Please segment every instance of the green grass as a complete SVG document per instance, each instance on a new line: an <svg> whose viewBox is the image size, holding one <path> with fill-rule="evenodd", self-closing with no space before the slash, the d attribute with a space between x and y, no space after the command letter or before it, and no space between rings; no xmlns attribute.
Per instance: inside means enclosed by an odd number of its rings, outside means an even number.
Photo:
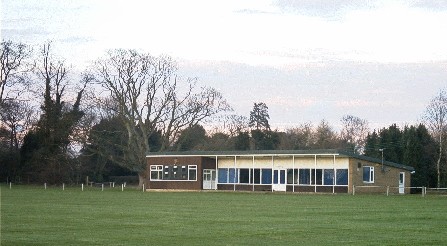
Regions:
<svg viewBox="0 0 447 246"><path fill-rule="evenodd" d="M1 186L1 245L254 245L439 245L447 243L447 197L431 195L423 198L419 195L391 196L377 195L313 195L274 193L246 193L202 192L170 193L144 192L133 190L124 191L92 189L81 192L79 188L71 188L63 191L59 188L51 187L45 191L42 187L20 186L7 187Z"/></svg>

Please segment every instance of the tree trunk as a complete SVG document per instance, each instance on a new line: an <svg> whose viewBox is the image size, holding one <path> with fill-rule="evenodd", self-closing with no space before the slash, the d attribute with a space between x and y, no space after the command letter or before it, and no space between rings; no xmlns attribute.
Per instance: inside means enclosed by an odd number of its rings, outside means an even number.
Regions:
<svg viewBox="0 0 447 246"><path fill-rule="evenodd" d="M138 174L139 182L139 186L138 184L139 189L143 188L143 185L145 185L145 189L147 189L148 188L146 184L145 183L146 175L145 171L141 171L143 172L139 172Z"/></svg>

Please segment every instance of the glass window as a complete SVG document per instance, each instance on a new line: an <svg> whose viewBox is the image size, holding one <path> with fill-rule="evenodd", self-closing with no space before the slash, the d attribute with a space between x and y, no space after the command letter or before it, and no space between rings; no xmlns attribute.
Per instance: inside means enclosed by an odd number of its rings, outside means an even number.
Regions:
<svg viewBox="0 0 447 246"><path fill-rule="evenodd" d="M337 169L336 172L336 185L348 185L348 169Z"/></svg>
<svg viewBox="0 0 447 246"><path fill-rule="evenodd" d="M239 169L239 183L243 183L248 184L250 181L250 174L249 170L251 169Z"/></svg>
<svg viewBox="0 0 447 246"><path fill-rule="evenodd" d="M334 170L332 169L324 169L323 176L324 174L324 181L323 179L324 183L322 184L327 185L334 185Z"/></svg>
<svg viewBox="0 0 447 246"><path fill-rule="evenodd" d="M274 184L278 184L278 170L274 170L274 178L273 182Z"/></svg>
<svg viewBox="0 0 447 246"><path fill-rule="evenodd" d="M322 173L323 175L322 169L311 169L311 178L312 176L311 180L313 185L322 185Z"/></svg>
<svg viewBox="0 0 447 246"><path fill-rule="evenodd" d="M162 180L163 176L163 166L161 165L152 165L150 169L150 179L153 180Z"/></svg>
<svg viewBox="0 0 447 246"><path fill-rule="evenodd" d="M287 172L287 184L297 184L298 182L298 169L288 169Z"/></svg>
<svg viewBox="0 0 447 246"><path fill-rule="evenodd" d="M272 169L262 169L262 184L272 184Z"/></svg>
<svg viewBox="0 0 447 246"><path fill-rule="evenodd" d="M261 170L259 169L252 169L251 181L253 181L250 183L256 184L260 184L261 179L260 175L261 177Z"/></svg>
<svg viewBox="0 0 447 246"><path fill-rule="evenodd" d="M368 183L374 183L374 167L368 166L364 166L363 169L363 182Z"/></svg>
<svg viewBox="0 0 447 246"><path fill-rule="evenodd" d="M299 184L304 185L309 185L310 183L310 169L299 169Z"/></svg>
<svg viewBox="0 0 447 246"><path fill-rule="evenodd" d="M218 183L228 183L228 168L219 168L218 171Z"/></svg>
<svg viewBox="0 0 447 246"><path fill-rule="evenodd" d="M188 165L188 180L193 181L197 180L197 165Z"/></svg>
<svg viewBox="0 0 447 246"><path fill-rule="evenodd" d="M286 170L279 170L280 172L280 184L285 184L286 182L285 177L286 179Z"/></svg>
<svg viewBox="0 0 447 246"><path fill-rule="evenodd" d="M237 169L233 168L230 168L229 171L229 183L237 183L238 181Z"/></svg>

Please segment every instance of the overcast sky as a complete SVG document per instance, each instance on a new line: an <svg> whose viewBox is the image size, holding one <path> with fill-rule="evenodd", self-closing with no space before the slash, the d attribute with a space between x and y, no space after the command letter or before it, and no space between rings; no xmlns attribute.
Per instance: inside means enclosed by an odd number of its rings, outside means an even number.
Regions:
<svg viewBox="0 0 447 246"><path fill-rule="evenodd" d="M324 118L337 128L343 115L350 114L368 120L372 129L387 126L393 123L400 125L417 123L430 99L441 89L445 89L447 84L447 1L416 1L302 0L254 1L168 0L153 1L121 0L1 0L1 40L7 39L38 45L52 39L57 54L64 57L77 71L81 71L111 48L133 48L148 52L154 55L167 54L175 58L179 63L182 74L199 78L199 82L219 89L238 114L248 116L254 102L265 102L269 108L271 126L280 128L299 125L306 122L317 124Z"/></svg>

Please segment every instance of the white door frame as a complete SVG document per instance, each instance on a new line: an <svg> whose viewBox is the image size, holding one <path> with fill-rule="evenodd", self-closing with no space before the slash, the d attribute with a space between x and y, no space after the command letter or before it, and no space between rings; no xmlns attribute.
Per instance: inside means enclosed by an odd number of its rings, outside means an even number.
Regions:
<svg viewBox="0 0 447 246"><path fill-rule="evenodd" d="M286 180L287 174L286 169L273 169L272 176L273 174L272 183L272 190L275 191L286 191Z"/></svg>
<svg viewBox="0 0 447 246"><path fill-rule="evenodd" d="M400 172L399 175L399 194L405 194L405 172Z"/></svg>
<svg viewBox="0 0 447 246"><path fill-rule="evenodd" d="M208 190L217 189L217 185L216 178L217 178L216 171L215 169L203 169L203 183L202 187L204 190Z"/></svg>

